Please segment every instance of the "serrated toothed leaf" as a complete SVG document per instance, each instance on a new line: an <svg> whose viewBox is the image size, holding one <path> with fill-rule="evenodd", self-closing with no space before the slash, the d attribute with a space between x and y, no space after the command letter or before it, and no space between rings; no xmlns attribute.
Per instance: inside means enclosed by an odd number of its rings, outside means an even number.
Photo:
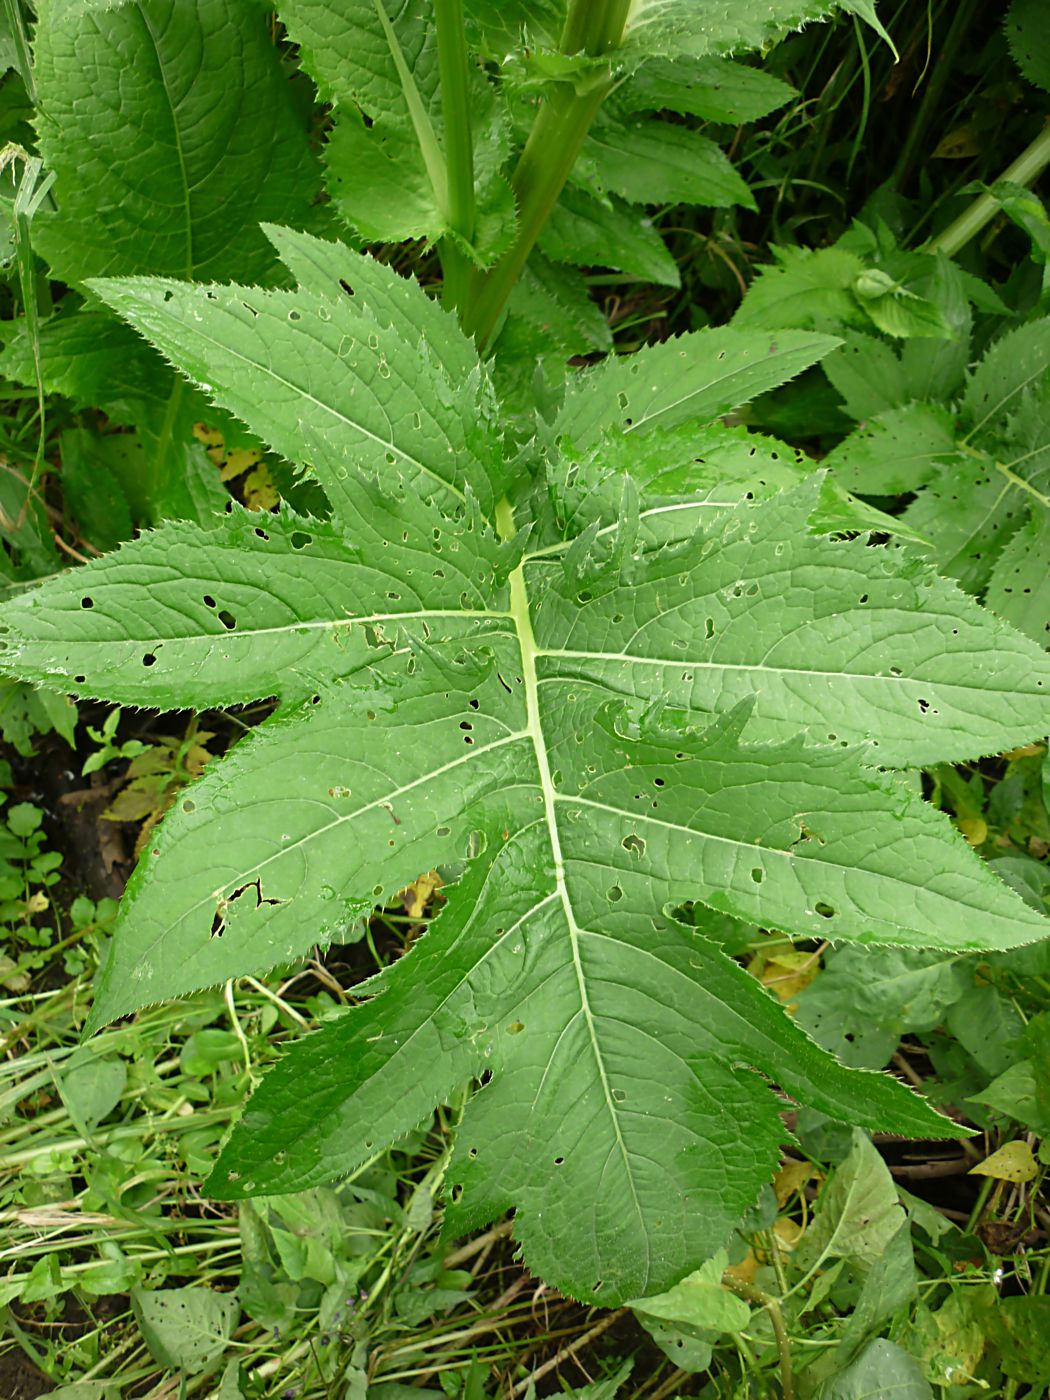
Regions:
<svg viewBox="0 0 1050 1400"><path fill-rule="evenodd" d="M834 514L819 478L776 492L761 478L741 493L747 437L710 421L811 364L836 342L802 333L705 332L596 369L572 383L541 489L506 499L486 374L435 312L364 263L356 297L340 288L351 254L276 236L303 284L295 294L129 281L108 287L112 300L222 403L326 483L335 523L235 513L214 531L172 526L8 606L0 665L79 684L71 666L96 667L98 691L162 679L172 705L245 690L286 696L284 707L185 791L151 840L130 886L92 1011L92 1027L144 1004L286 961L338 936L427 868L453 866L445 910L407 955L362 991L372 999L294 1047L264 1083L222 1157L211 1185L224 1196L289 1191L346 1172L476 1075L492 1078L467 1106L451 1171L450 1229L466 1228L514 1206L526 1260L565 1291L608 1304L665 1290L721 1245L770 1172L783 1136L782 1094L836 1117L917 1137L958 1131L890 1077L845 1070L804 1035L753 978L675 916L688 903L809 939L949 950L1006 949L1046 936L1048 922L981 864L947 820L883 764L904 766L996 751L1046 732L1050 663L1043 652L903 549L815 533L814 516ZM216 574L237 598L232 628L203 597ZM691 466L704 443L735 504L711 508L718 483ZM444 333L467 372L453 375L429 349ZM653 531L646 513L671 504L687 528ZM340 335L355 335L354 374L336 374ZM145 666L140 639L167 630ZM396 360L397 394L376 388Z"/></svg>

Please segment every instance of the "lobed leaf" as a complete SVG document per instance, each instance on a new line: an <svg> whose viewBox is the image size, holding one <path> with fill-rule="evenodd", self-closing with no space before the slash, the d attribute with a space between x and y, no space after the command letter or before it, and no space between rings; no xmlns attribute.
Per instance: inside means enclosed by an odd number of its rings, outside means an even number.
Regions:
<svg viewBox="0 0 1050 1400"><path fill-rule="evenodd" d="M344 291L270 291L245 287L210 287L146 278L98 280L93 289L209 395L293 464L311 465L337 513L362 478L381 480L387 490L421 492L454 510L472 496L490 512L501 475L494 395L478 362L466 377L453 380L455 361L447 369L420 334L415 344L407 343L401 319L392 315L390 296L373 311L367 290L362 301ZM338 269L359 266L369 288L367 259L340 248L335 255ZM425 300L425 294L417 285L410 294Z"/></svg>
<svg viewBox="0 0 1050 1400"><path fill-rule="evenodd" d="M901 1087L876 1075L853 1079L822 1056L756 982L696 933L658 916L657 909L724 885L727 865L739 865L740 886L754 889L753 862L761 861L773 888L768 908L795 925L794 894L809 878L829 879L829 866L787 848L798 823L770 815L770 828L749 827L742 865L732 853L756 806L737 799L752 775L727 776L736 763L760 767L788 813L829 796L832 770L853 760L833 753L816 781L802 749L789 777L768 751L739 749L739 716L700 733L630 737L610 722L601 692L534 679L527 644L523 651L529 744L517 752L524 783L486 802L488 847L450 894L450 906L410 956L383 975L375 1000L297 1045L256 1096L210 1184L222 1196L289 1190L353 1168L380 1142L408 1128L459 1079L488 1070L494 1079L466 1109L454 1162L451 1230L473 1228L514 1204L527 1261L557 1285L607 1302L660 1290L721 1241L772 1165L782 1133L774 1096L742 1065L759 1069L787 1091L830 1112L940 1134L946 1126ZM903 791L888 784L886 818L880 819L872 774L872 847L894 839ZM749 1123L746 1143L724 1131L728 1115ZM334 1061L349 1066L341 1084L320 1071Z"/></svg>
<svg viewBox="0 0 1050 1400"><path fill-rule="evenodd" d="M642 568L621 567L615 553L572 575L555 562L536 561L537 631L545 673L599 682L620 695L664 701L682 709L723 712L753 695L752 737L788 738L805 729L827 743L872 743L878 762L906 766L1007 748L1045 727L1050 680L1045 660L1028 640L997 622L916 559L909 562L863 542L816 538L807 526L820 487L811 483L749 510L718 515L683 545L654 552Z"/></svg>
<svg viewBox="0 0 1050 1400"><path fill-rule="evenodd" d="M509 696L498 675L496 653L476 649L472 657L455 647L427 650L425 670L413 657L395 656L382 672L320 689L297 710L283 712L260 727L183 796L152 841L129 886L113 950L97 982L91 1029L139 1006L304 955L313 944L348 938L360 919L427 869L470 853L470 807L480 794L515 780L514 745L521 747L524 723L519 697Z"/></svg>
<svg viewBox="0 0 1050 1400"><path fill-rule="evenodd" d="M690 419L704 421L720 416L802 372L838 344L828 337L790 331L771 336L740 333L728 327L696 332L647 347L628 357L609 357L594 369L573 379L554 425L556 433L568 437L577 449L590 446L604 429L615 425L632 434L646 432L655 427L669 429Z"/></svg>
<svg viewBox="0 0 1050 1400"><path fill-rule="evenodd" d="M59 575L6 608L0 640L0 662L43 685L60 681L75 693L145 706L206 708L278 696L287 701L302 699L330 679L351 674L410 637L435 643L477 632L502 615L492 604L500 568L494 542L460 528L417 504L415 517L394 515L382 501L372 501L349 538L338 526L283 510L280 515L234 509L207 532L185 523L168 524L73 572Z"/></svg>

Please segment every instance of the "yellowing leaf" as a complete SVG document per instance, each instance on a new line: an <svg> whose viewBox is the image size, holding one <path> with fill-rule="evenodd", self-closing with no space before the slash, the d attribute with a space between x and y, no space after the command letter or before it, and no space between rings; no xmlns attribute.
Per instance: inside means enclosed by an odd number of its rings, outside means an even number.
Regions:
<svg viewBox="0 0 1050 1400"><path fill-rule="evenodd" d="M765 986L775 993L782 1002L791 1002L816 976L820 968L819 958L811 952L783 949L766 956L760 970L753 964L751 969Z"/></svg>
<svg viewBox="0 0 1050 1400"><path fill-rule="evenodd" d="M753 1282L759 1266L759 1262L754 1250L749 1248L747 1254L739 1264L730 1265L725 1269L724 1273L746 1283Z"/></svg>
<svg viewBox="0 0 1050 1400"><path fill-rule="evenodd" d="M972 129L964 126L949 133L942 139L932 153L934 158L951 159L964 159L978 154L980 147L976 136Z"/></svg>
<svg viewBox="0 0 1050 1400"><path fill-rule="evenodd" d="M209 427L203 423L195 423L193 427L193 436L208 449L217 447L222 449L224 441L222 433L215 429Z"/></svg>
<svg viewBox="0 0 1050 1400"><path fill-rule="evenodd" d="M422 876L405 889L402 894L402 904L408 916L413 919L423 918L426 907L434 893L441 887L442 881L436 871L432 871Z"/></svg>
<svg viewBox="0 0 1050 1400"><path fill-rule="evenodd" d="M792 1251L804 1234L804 1227L801 1223L789 1216L781 1216L774 1222L773 1231L779 1244L784 1250Z"/></svg>
<svg viewBox="0 0 1050 1400"><path fill-rule="evenodd" d="M243 474L256 465L260 459L259 451L248 449L235 449L225 456L220 473L220 478L223 482L227 482Z"/></svg>
<svg viewBox="0 0 1050 1400"><path fill-rule="evenodd" d="M803 1186L814 1174L815 1169L810 1162L790 1160L777 1173L773 1182L773 1186L778 1206L782 1209L792 1197L800 1193Z"/></svg>
<svg viewBox="0 0 1050 1400"><path fill-rule="evenodd" d="M1009 1142L971 1169L971 1174L993 1177L998 1180L1014 1183L1022 1183L1032 1180L1038 1174L1039 1166L1028 1142L1019 1139Z"/></svg>
<svg viewBox="0 0 1050 1400"><path fill-rule="evenodd" d="M248 510L272 510L279 502L280 498L269 471L265 463L259 462L249 473L242 484L244 500Z"/></svg>
<svg viewBox="0 0 1050 1400"><path fill-rule="evenodd" d="M1012 762L1026 758L1036 756L1044 752L1045 745L1039 742L1034 742L1009 750L1002 755L1007 761Z"/></svg>
<svg viewBox="0 0 1050 1400"><path fill-rule="evenodd" d="M959 828L969 845L977 848L984 843L988 836L988 826L983 817L977 816L959 818L958 823Z"/></svg>

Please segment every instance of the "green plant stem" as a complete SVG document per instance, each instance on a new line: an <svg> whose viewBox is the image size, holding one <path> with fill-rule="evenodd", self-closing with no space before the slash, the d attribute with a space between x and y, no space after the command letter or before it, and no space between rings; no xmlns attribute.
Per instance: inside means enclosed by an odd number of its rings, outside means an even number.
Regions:
<svg viewBox="0 0 1050 1400"><path fill-rule="evenodd" d="M723 1286L747 1301L762 1307L767 1311L773 1330L778 1352L781 1381L782 1400L795 1400L795 1392L789 1338L784 1322L779 1302L776 1298L726 1271L722 1278Z"/></svg>
<svg viewBox="0 0 1050 1400"><path fill-rule="evenodd" d="M999 210L999 202L989 194L982 194L944 231L928 242L926 250L932 252L940 251L952 258L986 226ZM1013 163L1001 175L1000 180L1029 187L1050 164L1050 123L1047 123L1039 134Z"/></svg>
<svg viewBox="0 0 1050 1400"><path fill-rule="evenodd" d="M565 184L599 108L614 84L610 65L600 65L579 81L554 83L540 107L511 181L519 219L517 236L508 253L487 272L473 280L470 303L463 317L464 327L482 347L491 337L513 288ZM627 0L572 0L561 42L562 52L600 57L620 44L628 10Z"/></svg>
<svg viewBox="0 0 1050 1400"><path fill-rule="evenodd" d="M435 9L447 175L447 220L452 231L467 244L472 243L475 227L475 201L473 139L470 111L469 64L464 25L463 0L435 0ZM454 239L442 239L440 253L443 275L443 301L448 308L461 304L469 286L470 264L467 255Z"/></svg>

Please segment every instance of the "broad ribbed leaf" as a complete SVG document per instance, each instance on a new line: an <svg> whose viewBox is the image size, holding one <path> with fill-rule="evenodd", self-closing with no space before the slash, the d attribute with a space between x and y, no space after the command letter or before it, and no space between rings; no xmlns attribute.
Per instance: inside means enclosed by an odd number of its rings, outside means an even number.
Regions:
<svg viewBox="0 0 1050 1400"><path fill-rule="evenodd" d="M721 207L737 205L753 209L757 207L746 183L717 144L689 128L653 119L630 119L620 123L609 117L599 123L584 146L577 169L580 178L596 183L602 190L642 204L687 203Z"/></svg>
<svg viewBox="0 0 1050 1400"><path fill-rule="evenodd" d="M328 245L333 275L326 287L316 280L292 293L249 287L207 287L154 279L111 279L95 284L97 292L209 395L291 462L311 465L337 512L348 492L350 475L380 479L386 490L422 492L453 508L472 494L487 514L492 508L499 467L494 395L475 357L472 372L464 373L463 349L451 362L441 353L445 339L461 337L448 317L449 332L431 348L428 336L430 310L407 311L402 302L427 299L418 285L406 282L400 299L389 278L373 274L369 260L338 245ZM351 296L338 282L361 269L362 293Z"/></svg>
<svg viewBox="0 0 1050 1400"><path fill-rule="evenodd" d="M144 706L205 708L278 696L286 700L302 699L333 678L351 674L409 637L430 642L474 635L498 614L488 611L499 568L495 543L416 504L413 514L391 512L382 499L372 499L346 533L336 525L293 514L247 513L238 506L206 533L188 524L168 524L12 603L4 612L3 657L24 677L52 685L56 676L74 693Z"/></svg>
<svg viewBox="0 0 1050 1400"><path fill-rule="evenodd" d="M319 170L274 47L265 11L251 0L143 0L89 13L45 0L36 33L35 63L41 155L56 175L57 213L41 210L33 221L33 241L58 276L79 280L96 275L145 273L202 279L240 276L249 282L271 278L277 263L259 228L259 220L306 221L319 186Z"/></svg>
<svg viewBox="0 0 1050 1400"><path fill-rule="evenodd" d="M171 390L173 376L169 367L128 327L101 306L85 306L72 313L57 312L40 326L39 343L42 378L47 391L67 396L76 407L137 403L144 407L149 401L165 401ZM30 385L35 382L35 366L32 340L26 327L20 325L6 340L0 355L0 374L16 383ZM116 421L124 421L117 412Z"/></svg>
<svg viewBox="0 0 1050 1400"><path fill-rule="evenodd" d="M716 122L737 125L757 120L784 105L796 94L795 89L772 74L721 58L703 58L676 62L659 58L646 64L614 95L613 104L627 112L668 110Z"/></svg>
<svg viewBox="0 0 1050 1400"><path fill-rule="evenodd" d="M636 354L620 358L611 356L595 369L578 377L570 386L554 431L569 438L578 449L590 445L604 429L617 426L632 435L657 427L668 429L688 420L705 422L724 414L797 375L835 347L837 342L828 337L789 331L774 336L744 334L725 328L694 333L644 348Z"/></svg>
<svg viewBox="0 0 1050 1400"><path fill-rule="evenodd" d="M953 419L946 409L936 404L912 403L877 414L823 459L822 465L835 471L837 477L849 490L879 496L914 492L936 475L943 461L956 455L956 438Z"/></svg>
<svg viewBox="0 0 1050 1400"><path fill-rule="evenodd" d="M907 765L999 750L1045 731L1050 665L1042 651L899 549L815 534L814 518L830 509L819 478L756 501L793 467L756 439L753 485L742 491L747 437L710 421L810 364L835 342L804 334L701 333L583 375L567 396L545 486L514 509L502 492L487 378L445 319L347 252L306 242L288 254L302 285L296 294L125 281L99 288L224 403L325 481L336 523L233 513L220 530L170 529L27 595L5 613L2 665L99 688L164 684L173 703L201 703L201 693L281 693L284 706L180 798L135 872L97 993L91 1026L151 1001L283 962L338 937L428 867L463 869L435 927L366 990L374 999L295 1047L258 1096L222 1159L214 1184L224 1195L287 1191L346 1171L422 1119L459 1084L492 1072L465 1112L452 1171L451 1229L467 1228L514 1205L527 1260L556 1285L605 1303L664 1291L719 1246L772 1169L783 1134L780 1093L841 1118L914 1136L957 1132L897 1082L839 1068L742 969L674 916L687 903L807 938L952 950L1013 947L1045 935L1047 922L977 860L947 819L881 763ZM664 504L689 527L657 530L646 513ZM479 512L495 516L499 546Z"/></svg>
<svg viewBox="0 0 1050 1400"><path fill-rule="evenodd" d="M282 1191L350 1169L412 1126L469 1075L489 1071L493 1081L467 1105L450 1175L459 1203L450 1207L449 1229L464 1232L516 1205L516 1231L529 1266L564 1290L609 1304L664 1288L717 1248L776 1163L783 1131L777 1100L752 1066L797 1098L850 1121L899 1123L901 1131L941 1135L947 1125L886 1077L843 1072L797 1029L759 985L706 940L650 910L639 918L640 861L620 848L601 856L585 847L601 830L574 820L571 802L556 810L571 843L559 873L546 837L524 801L498 818L521 828L472 864L446 910L373 1001L299 1043L258 1091L208 1185L223 1197ZM323 1068L334 1063L347 1067L337 1083Z"/></svg>
<svg viewBox="0 0 1050 1400"><path fill-rule="evenodd" d="M742 748L742 710L704 731L657 722L608 702L604 688L553 678L532 632L545 600L527 594L536 569L526 561L511 585L525 707L525 734L507 742L521 785L475 809L489 846L418 953L383 979L375 1001L297 1047L261 1092L224 1155L212 1183L223 1195L284 1191L353 1166L418 1119L456 1080L488 1069L494 1082L472 1102L461 1127L453 1180L465 1191L452 1228L473 1227L515 1204L527 1261L559 1286L608 1301L660 1290L720 1242L775 1160L781 1130L774 1097L740 1066L754 1066L806 1101L842 1117L848 1082L824 1073L814 1048L746 975L697 936L658 914L693 897L743 919L762 915L789 931L831 932L840 922L846 937L910 943L927 921L980 928L982 937L1028 938L1043 922L1005 893L936 814L896 779L858 769L855 754L793 746ZM864 1115L925 1133L945 1130L885 1079L852 1084ZM350 1066L340 1086L318 1072L323 1061ZM746 1140L724 1133L727 1115L749 1124ZM960 895L974 912L959 920ZM904 853L915 875L901 880Z"/></svg>

